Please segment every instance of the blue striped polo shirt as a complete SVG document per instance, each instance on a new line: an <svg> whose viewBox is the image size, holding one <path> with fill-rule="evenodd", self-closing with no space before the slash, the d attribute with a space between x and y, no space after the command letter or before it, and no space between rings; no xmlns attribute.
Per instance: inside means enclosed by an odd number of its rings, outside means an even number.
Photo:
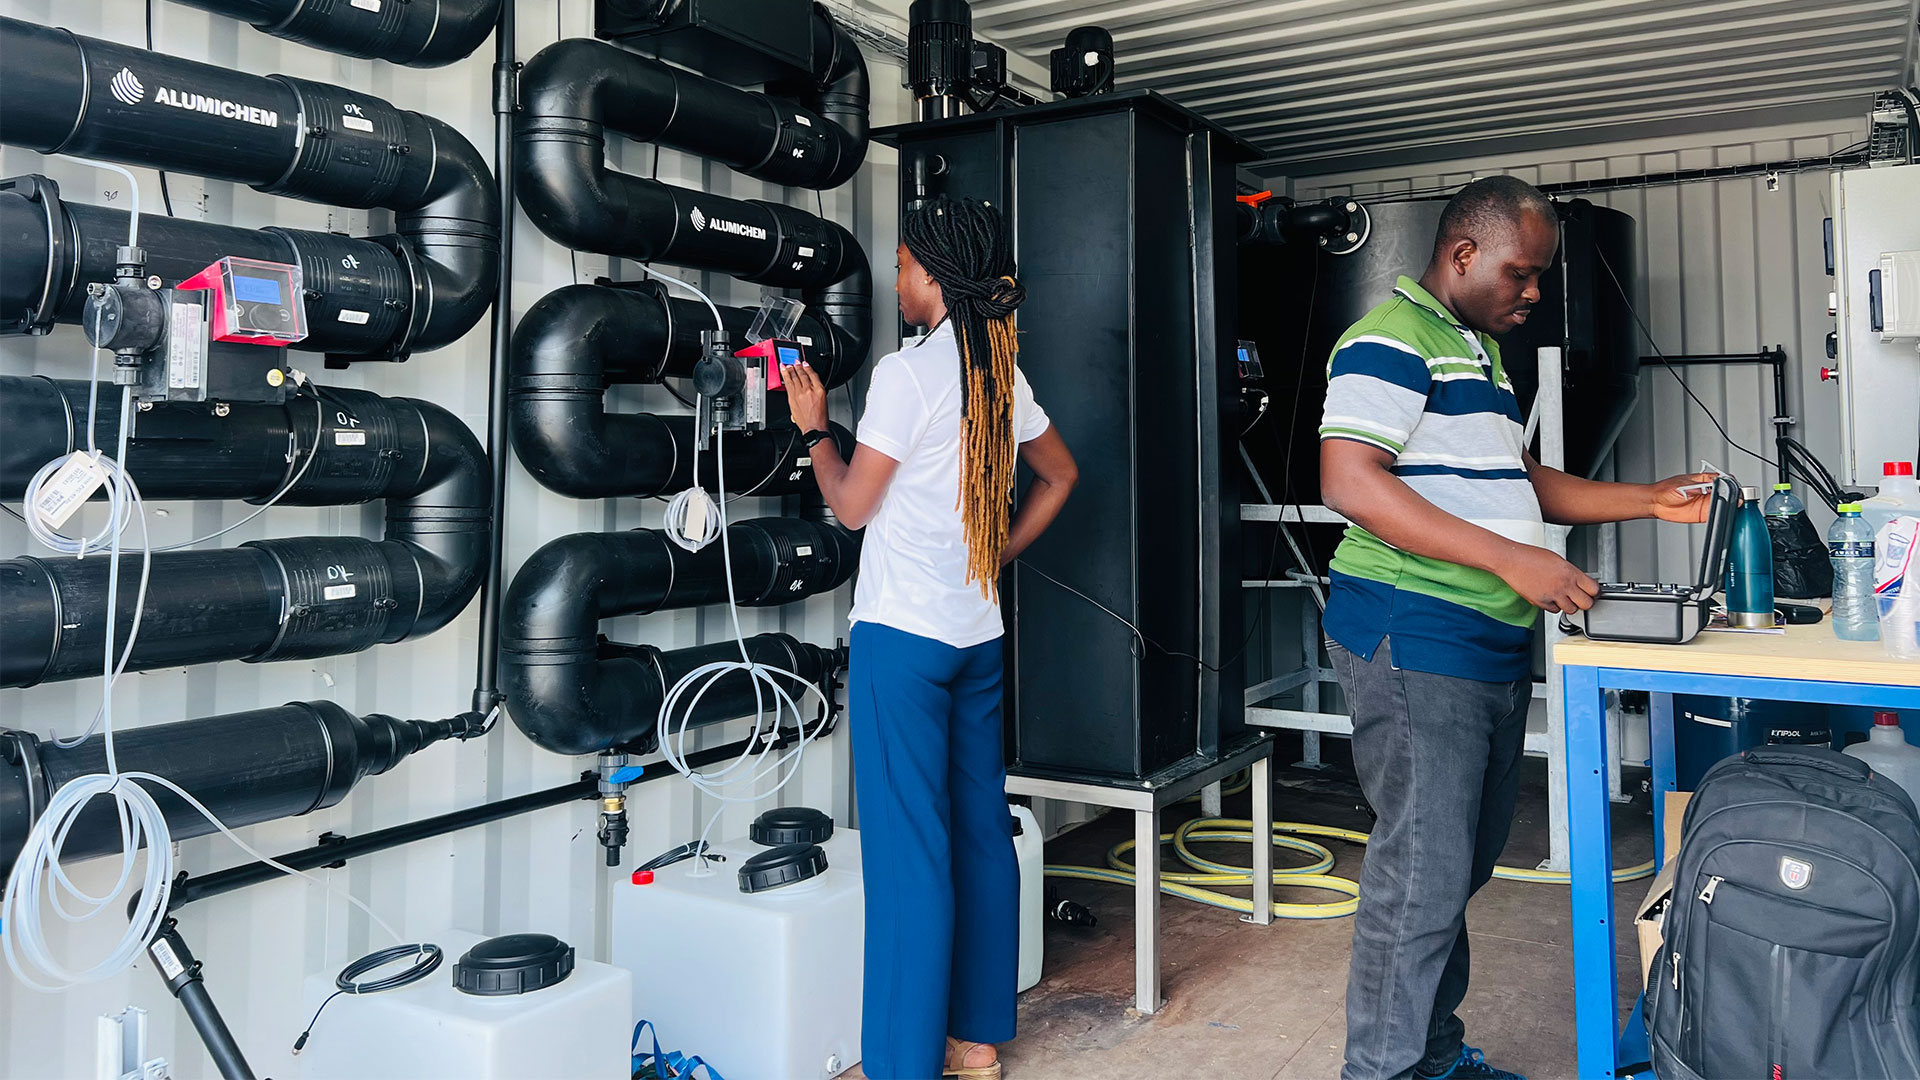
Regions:
<svg viewBox="0 0 1920 1080"><path fill-rule="evenodd" d="M1391 471L1421 496L1447 513L1519 542L1545 546L1545 531L1539 504L1525 467L1522 419L1495 341L1464 326L1413 279L1399 277L1393 297L1371 311L1340 338L1328 363L1329 382L1320 438L1354 440L1394 454ZM1397 667L1485 681L1510 681L1529 677L1536 608L1493 573L1397 549L1356 524L1347 529L1331 563L1331 584L1323 627L1330 638L1369 661L1388 635Z"/></svg>

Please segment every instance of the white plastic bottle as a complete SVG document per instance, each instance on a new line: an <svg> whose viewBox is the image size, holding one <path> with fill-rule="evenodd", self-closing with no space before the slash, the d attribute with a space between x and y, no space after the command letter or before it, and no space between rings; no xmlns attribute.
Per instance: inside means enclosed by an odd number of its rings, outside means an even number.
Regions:
<svg viewBox="0 0 1920 1080"><path fill-rule="evenodd" d="M1920 484L1916 483L1914 463L1906 461L1890 461L1884 463L1882 481L1875 496L1861 501L1862 516L1875 534L1897 516L1920 516Z"/></svg>
<svg viewBox="0 0 1920 1080"><path fill-rule="evenodd" d="M1013 815L1018 831L1014 838L1020 885L1018 916L1018 957L1016 991L1024 991L1039 982L1042 973L1045 897L1043 837L1033 811L1024 805L1010 805L1009 810Z"/></svg>
<svg viewBox="0 0 1920 1080"><path fill-rule="evenodd" d="M1827 542L1833 573L1833 603L1831 624L1837 637L1844 640L1871 641L1878 638L1878 612L1874 589L1874 534L1864 521L1857 503L1846 503L1837 507L1837 515L1827 534Z"/></svg>
<svg viewBox="0 0 1920 1080"><path fill-rule="evenodd" d="M1898 783L1920 805L1920 748L1909 744L1900 725L1899 713L1880 710L1874 714L1874 725L1867 741L1849 747L1843 752L1866 762L1872 769Z"/></svg>
<svg viewBox="0 0 1920 1080"><path fill-rule="evenodd" d="M1896 659L1920 660L1920 575L1913 566L1913 559L1920 551L1920 517L1900 515L1879 529L1874 540L1875 570L1875 589L1880 639L1885 652Z"/></svg>

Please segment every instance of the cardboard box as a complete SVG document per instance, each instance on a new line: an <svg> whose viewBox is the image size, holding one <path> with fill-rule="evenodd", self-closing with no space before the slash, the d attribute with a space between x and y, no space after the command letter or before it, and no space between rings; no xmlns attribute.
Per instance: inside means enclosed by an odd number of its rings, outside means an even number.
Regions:
<svg viewBox="0 0 1920 1080"><path fill-rule="evenodd" d="M1638 937L1643 990L1646 986L1650 970L1662 946L1664 917L1667 902L1673 890L1677 866L1676 862L1685 811L1692 792L1666 792L1664 798L1662 851L1665 860L1636 912L1635 925Z"/></svg>

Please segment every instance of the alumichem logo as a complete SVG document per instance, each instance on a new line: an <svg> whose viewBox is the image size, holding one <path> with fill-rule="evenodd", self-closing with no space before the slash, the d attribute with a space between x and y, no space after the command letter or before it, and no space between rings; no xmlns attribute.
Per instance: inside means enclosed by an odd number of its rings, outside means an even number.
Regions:
<svg viewBox="0 0 1920 1080"><path fill-rule="evenodd" d="M769 234L765 228L741 223L719 218L709 218L696 206L690 211L689 219L696 231L704 231L710 228L714 231L756 240L768 240Z"/></svg>
<svg viewBox="0 0 1920 1080"><path fill-rule="evenodd" d="M129 106L139 105L144 99L145 88L138 78L128 68L124 67L110 80L110 93L116 99Z"/></svg>

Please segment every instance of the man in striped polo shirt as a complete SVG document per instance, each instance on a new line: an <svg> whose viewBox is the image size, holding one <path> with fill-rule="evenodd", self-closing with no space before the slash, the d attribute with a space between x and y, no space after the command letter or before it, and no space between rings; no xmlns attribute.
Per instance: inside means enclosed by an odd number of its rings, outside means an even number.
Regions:
<svg viewBox="0 0 1920 1080"><path fill-rule="evenodd" d="M1334 349L1320 437L1324 502L1353 522L1333 558L1324 630L1353 721L1355 770L1378 819L1366 852L1352 946L1344 1080L1416 1077L1491 1080L1518 1076L1486 1064L1455 1012L1465 995L1470 965L1465 913L1470 896L1489 879L1509 833L1531 692L1531 642L1538 610L1568 612L1590 608L1598 583L1545 546L1544 521L1570 525L1648 517L1703 522L1709 499L1678 489L1701 478L1680 476L1655 484L1596 483L1540 466L1526 453L1519 407L1492 337L1525 322L1559 242L1555 210L1536 189L1512 177L1475 180L1453 197L1441 217L1431 261L1418 282L1402 276L1392 296L1351 328Z"/></svg>

